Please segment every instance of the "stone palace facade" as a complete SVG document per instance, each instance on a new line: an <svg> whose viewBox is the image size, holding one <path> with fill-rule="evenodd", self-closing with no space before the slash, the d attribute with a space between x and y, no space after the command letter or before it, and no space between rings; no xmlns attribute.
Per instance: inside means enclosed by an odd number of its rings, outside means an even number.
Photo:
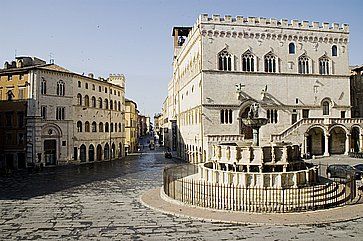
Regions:
<svg viewBox="0 0 363 241"><path fill-rule="evenodd" d="M292 21L250 17L210 16L204 14L200 16L193 27L173 27L174 44L173 77L168 86L168 96L166 100L167 116L171 141L180 156L194 163L204 162L211 156L211 146L218 143L247 142L252 139L252 131L242 123L241 119L247 117L251 104L259 103L261 116L268 119L268 124L260 129L261 144L280 142L290 142L301 145L302 154L315 155L347 154L351 151L362 152L362 119L351 119L350 87L348 59L349 25L344 25L293 20Z"/></svg>
<svg viewBox="0 0 363 241"><path fill-rule="evenodd" d="M4 68L0 70L0 111L0 117L10 119L21 110L5 107L12 103L24 102L25 109L20 112L24 114L24 124L16 126L10 121L0 125L1 130L6 138L5 144L24 145L21 156L17 155L21 150L15 150L11 152L11 148L5 147L6 153L0 155L0 163L8 168L24 168L24 156L27 163L47 166L108 160L123 157L124 153L125 125L124 121L125 105L125 76L118 74L111 75L106 79L95 79L92 73L87 76L75 73L53 63L49 63L33 57L17 57L15 61L5 63ZM22 137L20 144L16 144L16 132L27 136Z"/></svg>

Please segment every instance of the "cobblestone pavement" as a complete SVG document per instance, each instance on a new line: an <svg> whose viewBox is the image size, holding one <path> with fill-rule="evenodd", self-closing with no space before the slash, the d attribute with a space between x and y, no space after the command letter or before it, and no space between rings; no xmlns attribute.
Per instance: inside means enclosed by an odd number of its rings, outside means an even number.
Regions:
<svg viewBox="0 0 363 241"><path fill-rule="evenodd" d="M176 160L166 160L158 147L155 151L138 155L129 156L122 160L78 166L47 169L41 173L31 174L16 174L12 177L0 177L0 240L147 240L266 240L291 240L295 239L306 240L362 240L363 230L363 220L314 226L278 226L240 225L206 222L185 218L176 217L151 210L140 203L139 196L147 190L162 186L162 170L165 165L176 163Z"/></svg>

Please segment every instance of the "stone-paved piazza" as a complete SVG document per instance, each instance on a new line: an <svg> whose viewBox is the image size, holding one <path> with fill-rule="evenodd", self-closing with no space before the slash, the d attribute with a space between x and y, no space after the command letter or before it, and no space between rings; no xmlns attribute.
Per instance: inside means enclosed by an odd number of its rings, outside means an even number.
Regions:
<svg viewBox="0 0 363 241"><path fill-rule="evenodd" d="M161 187L162 183L162 170L167 165L179 163L176 159L165 159L162 150L158 148L153 152L131 155L122 160L81 166L50 169L46 169L42 172L24 175L16 174L12 177L1 177L0 182L0 240L7 240L123 240L239 240L243 239L258 240L266 239L273 240L290 240L294 239L309 240L339 240L358 240L363 234L363 219L340 223L330 223L312 226L247 225L241 225L204 221L195 219L164 214L145 207L140 201L140 195L151 189Z"/></svg>

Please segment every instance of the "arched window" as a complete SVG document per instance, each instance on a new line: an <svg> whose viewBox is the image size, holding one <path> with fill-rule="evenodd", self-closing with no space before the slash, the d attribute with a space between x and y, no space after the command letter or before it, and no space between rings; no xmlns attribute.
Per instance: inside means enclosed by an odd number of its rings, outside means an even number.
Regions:
<svg viewBox="0 0 363 241"><path fill-rule="evenodd" d="M333 45L332 48L332 56L337 56L338 52L337 50L337 46L335 45Z"/></svg>
<svg viewBox="0 0 363 241"><path fill-rule="evenodd" d="M81 85L81 81L78 81L78 86L80 89Z"/></svg>
<svg viewBox="0 0 363 241"><path fill-rule="evenodd" d="M105 124L105 132L109 132L109 123L107 121Z"/></svg>
<svg viewBox="0 0 363 241"><path fill-rule="evenodd" d="M222 50L218 55L218 68L219 70L230 71L232 70L232 55L225 50Z"/></svg>
<svg viewBox="0 0 363 241"><path fill-rule="evenodd" d="M121 128L121 126L122 128L121 123L118 124L119 128L119 132L122 132Z"/></svg>
<svg viewBox="0 0 363 241"><path fill-rule="evenodd" d="M79 92L77 95L77 101L79 106L82 106L82 96Z"/></svg>
<svg viewBox="0 0 363 241"><path fill-rule="evenodd" d="M303 74L309 74L309 58L304 54L302 55L298 58L298 73Z"/></svg>
<svg viewBox="0 0 363 241"><path fill-rule="evenodd" d="M117 102L118 101L114 100L114 108L116 112L117 110Z"/></svg>
<svg viewBox="0 0 363 241"><path fill-rule="evenodd" d="M97 126L96 122L92 122L92 132L96 132L97 130Z"/></svg>
<svg viewBox="0 0 363 241"><path fill-rule="evenodd" d="M113 123L110 123L110 132L111 132L115 131L113 130L114 126Z"/></svg>
<svg viewBox="0 0 363 241"><path fill-rule="evenodd" d="M114 101L110 100L110 109L113 110L113 102Z"/></svg>
<svg viewBox="0 0 363 241"><path fill-rule="evenodd" d="M94 107L95 109L96 105L96 99L93 95L91 98L92 107Z"/></svg>
<svg viewBox="0 0 363 241"><path fill-rule="evenodd" d="M274 55L270 52L264 56L264 62L265 72L274 73L276 72L276 68L277 60L276 56Z"/></svg>
<svg viewBox="0 0 363 241"><path fill-rule="evenodd" d="M289 46L289 54L295 54L295 44L294 43L290 43Z"/></svg>
<svg viewBox="0 0 363 241"><path fill-rule="evenodd" d="M255 70L254 66L255 62L255 59L253 54L249 51L246 51L242 56L242 71L250 72L254 72Z"/></svg>
<svg viewBox="0 0 363 241"><path fill-rule="evenodd" d="M106 109L108 109L108 99L106 99L104 100L105 108Z"/></svg>
<svg viewBox="0 0 363 241"><path fill-rule="evenodd" d="M89 96L87 95L85 95L84 100L84 105L87 107L89 107Z"/></svg>
<svg viewBox="0 0 363 241"><path fill-rule="evenodd" d="M329 101L325 101L322 103L323 109L323 115L329 115L330 109L330 105Z"/></svg>
<svg viewBox="0 0 363 241"><path fill-rule="evenodd" d="M319 58L319 73L323 75L329 75L329 60L326 56L322 56L324 57Z"/></svg>
<svg viewBox="0 0 363 241"><path fill-rule="evenodd" d="M100 107L102 110L103 106L103 101L101 97L99 97L98 101L99 105L99 109Z"/></svg>
<svg viewBox="0 0 363 241"><path fill-rule="evenodd" d="M57 82L57 95L60 96L64 96L65 94L65 85L63 81L61 80Z"/></svg>
<svg viewBox="0 0 363 241"><path fill-rule="evenodd" d="M78 132L82 132L82 123L83 122L79 121L77 123L77 130Z"/></svg>
<svg viewBox="0 0 363 241"><path fill-rule="evenodd" d="M86 121L85 124L85 132L90 132L90 125L88 121Z"/></svg>
<svg viewBox="0 0 363 241"><path fill-rule="evenodd" d="M103 123L101 121L99 124L99 132L103 132Z"/></svg>
<svg viewBox="0 0 363 241"><path fill-rule="evenodd" d="M122 102L118 101L118 111L121 111L121 103Z"/></svg>
<svg viewBox="0 0 363 241"><path fill-rule="evenodd" d="M41 87L41 94L44 95L47 93L46 81L42 76Z"/></svg>

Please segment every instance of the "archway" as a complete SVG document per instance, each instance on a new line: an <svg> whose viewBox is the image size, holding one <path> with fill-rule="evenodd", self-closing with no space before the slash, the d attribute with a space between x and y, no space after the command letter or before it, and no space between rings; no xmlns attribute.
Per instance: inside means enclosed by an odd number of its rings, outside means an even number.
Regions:
<svg viewBox="0 0 363 241"><path fill-rule="evenodd" d="M80 161L82 162L86 162L86 147L83 143L80 148Z"/></svg>
<svg viewBox="0 0 363 241"><path fill-rule="evenodd" d="M359 127L355 126L353 126L351 132L351 143L350 147L352 151L356 153L360 152L360 131Z"/></svg>
<svg viewBox="0 0 363 241"><path fill-rule="evenodd" d="M243 134L244 134L244 139L253 139L253 132L251 127L250 126L246 126L243 122L242 119L244 119L248 117L248 114L250 110L250 108L248 105L242 112L240 116L240 133Z"/></svg>
<svg viewBox="0 0 363 241"><path fill-rule="evenodd" d="M115 152L116 150L115 145L116 144L112 143L111 148L111 159L114 159L115 157Z"/></svg>
<svg viewBox="0 0 363 241"><path fill-rule="evenodd" d="M332 154L344 154L346 150L346 141L347 135L346 137L346 132L343 128L339 126L336 126L332 128L329 133L330 134L329 139L329 153Z"/></svg>
<svg viewBox="0 0 363 241"><path fill-rule="evenodd" d="M45 161L45 165L56 165L57 147L56 148L57 142L55 139L50 139L52 140L45 140L44 143L44 149Z"/></svg>
<svg viewBox="0 0 363 241"><path fill-rule="evenodd" d="M307 152L311 155L323 155L324 153L325 142L324 131L321 127L313 127L306 133L308 134L307 139Z"/></svg>
<svg viewBox="0 0 363 241"><path fill-rule="evenodd" d="M97 146L97 161L101 161L102 159L102 147L99 143Z"/></svg>
<svg viewBox="0 0 363 241"><path fill-rule="evenodd" d="M109 145L110 144L106 143L104 149L104 160L108 160L109 158Z"/></svg>
<svg viewBox="0 0 363 241"><path fill-rule="evenodd" d="M94 146L91 144L89 147L89 162L94 162L95 158L95 153Z"/></svg>

